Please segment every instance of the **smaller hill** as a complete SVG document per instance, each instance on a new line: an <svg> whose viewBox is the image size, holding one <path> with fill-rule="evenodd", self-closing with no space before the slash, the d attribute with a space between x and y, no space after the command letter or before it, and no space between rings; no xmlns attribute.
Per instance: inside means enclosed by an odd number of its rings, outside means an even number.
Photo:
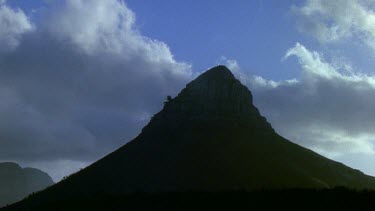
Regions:
<svg viewBox="0 0 375 211"><path fill-rule="evenodd" d="M9 162L0 163L0 207L10 204L22 199L28 195L32 193L43 189L53 184L54 183L50 176L46 173L38 169L32 168L21 168L18 164Z"/></svg>

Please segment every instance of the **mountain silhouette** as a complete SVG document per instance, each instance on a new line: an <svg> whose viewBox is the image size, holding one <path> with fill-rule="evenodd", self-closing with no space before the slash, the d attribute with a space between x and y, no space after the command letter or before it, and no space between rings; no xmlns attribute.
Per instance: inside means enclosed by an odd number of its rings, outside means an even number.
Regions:
<svg viewBox="0 0 375 211"><path fill-rule="evenodd" d="M224 66L218 66L208 70L189 83L176 97L167 101L161 111L152 117L150 121L136 138L115 151L86 168L51 187L21 202L17 206L32 206L52 201L65 200L83 197L90 197L99 194L107 194L116 195L140 192L150 192L154 193L167 192L206 191L224 191L301 188L313 188L318 189L342 187L357 189L375 189L375 179L349 167L326 158L310 150L306 149L279 136L254 105L251 92L235 78L231 71Z"/></svg>
<svg viewBox="0 0 375 211"><path fill-rule="evenodd" d="M41 190L54 183L50 176L46 173L34 168L21 168L18 164L9 162L0 163L0 207L10 204L22 199L33 192Z"/></svg>

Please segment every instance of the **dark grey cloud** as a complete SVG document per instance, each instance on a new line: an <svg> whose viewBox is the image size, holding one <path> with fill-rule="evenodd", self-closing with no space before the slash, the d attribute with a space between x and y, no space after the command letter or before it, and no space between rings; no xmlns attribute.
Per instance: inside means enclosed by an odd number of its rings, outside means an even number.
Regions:
<svg viewBox="0 0 375 211"><path fill-rule="evenodd" d="M134 13L121 1L114 0L104 1L99 0L89 1L71 1L67 0L57 6L50 4L50 10L43 10L37 23L31 23L21 10L7 7L4 3L0 7L0 23L4 21L4 9L11 11L14 17L5 17L16 19L21 15L24 21L34 28L26 33L0 35L0 39L13 39L18 42L9 50L1 52L0 57L0 139L0 160L13 160L53 171L59 171L52 163L74 163L89 163L124 144L137 134L152 114L156 112L162 107L164 98L168 95L175 95L191 77L191 67L186 63L175 61L167 45L162 42L145 37L136 29ZM0 32L5 31L11 26L0 24ZM52 172L57 180L64 175Z"/></svg>

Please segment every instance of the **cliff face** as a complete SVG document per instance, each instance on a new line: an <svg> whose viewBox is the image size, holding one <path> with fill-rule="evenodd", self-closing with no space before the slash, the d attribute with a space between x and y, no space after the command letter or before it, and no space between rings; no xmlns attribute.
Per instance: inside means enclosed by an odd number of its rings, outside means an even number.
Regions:
<svg viewBox="0 0 375 211"><path fill-rule="evenodd" d="M272 127L260 113L253 103L252 95L248 88L240 83L234 76L226 66L218 66L207 71L188 84L186 86L177 97L170 101L165 103L165 106L162 111L155 115L143 131L147 133L147 129L159 125L165 126L170 124L174 127L189 123L199 125L203 123L213 126L220 126L225 127L229 125L243 125L247 127L251 127L258 130L266 130L273 131Z"/></svg>
<svg viewBox="0 0 375 211"><path fill-rule="evenodd" d="M166 110L167 113L171 112L185 112L190 115L201 116L208 115L211 117L223 118L227 117L238 118L245 118L252 117L259 113L253 105L252 107L252 97L250 91L238 81L228 69L224 66L219 66L209 70L187 85L176 98L168 106Z"/></svg>
<svg viewBox="0 0 375 211"><path fill-rule="evenodd" d="M37 169L31 168L21 168L18 164L14 163L6 162L8 163L0 163L0 207L4 206L7 204L13 203L17 201L22 199L33 192L41 190L53 184L51 177L47 174Z"/></svg>

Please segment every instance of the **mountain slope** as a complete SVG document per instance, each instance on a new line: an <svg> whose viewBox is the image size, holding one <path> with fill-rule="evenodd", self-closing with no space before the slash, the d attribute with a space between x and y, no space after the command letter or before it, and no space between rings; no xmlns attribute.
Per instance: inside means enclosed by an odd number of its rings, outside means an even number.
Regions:
<svg viewBox="0 0 375 211"><path fill-rule="evenodd" d="M144 127L140 135L130 142L92 165L63 181L19 204L19 206L28 206L62 199L66 200L74 198L94 196L98 194L122 194L138 192L211 191L298 188L330 188L341 186L357 189L375 189L375 179L340 163L328 159L289 141L278 135L271 126L252 103L252 96L249 90L239 82L225 66L218 66L207 71L191 82L184 88L178 96L166 103L163 109L152 118L148 125Z"/></svg>
<svg viewBox="0 0 375 211"><path fill-rule="evenodd" d="M0 163L0 207L13 203L25 197L29 194L33 192L41 190L53 184L51 177L47 174L37 169L31 168L21 168L18 164L14 163L6 162L8 163Z"/></svg>

